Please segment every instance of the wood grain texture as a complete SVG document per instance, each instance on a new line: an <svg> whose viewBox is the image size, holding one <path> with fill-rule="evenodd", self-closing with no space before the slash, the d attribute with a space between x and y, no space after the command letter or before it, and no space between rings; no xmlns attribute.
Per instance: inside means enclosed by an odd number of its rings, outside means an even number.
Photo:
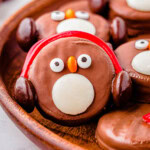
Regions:
<svg viewBox="0 0 150 150"><path fill-rule="evenodd" d="M27 16L31 16L36 18L43 13L52 9L56 9L61 5L69 1L65 0L59 1L55 0L35 0L28 5L24 7L24 9L18 11L14 16L9 19L6 23L0 30L0 50L1 54L0 61L0 103L4 109L15 123L23 132L26 136L30 138L32 141L43 149L61 149L65 150L69 149L80 150L84 149L95 150L99 150L100 148L96 142L95 135L95 131L97 123L97 118L89 123L80 126L74 127L68 127L59 125L55 123L50 120L45 119L39 112L36 108L31 114L26 113L14 100L13 89L14 84L17 78L20 74L21 70L26 54L20 50L16 42L15 36L16 32L16 28L21 19Z"/></svg>

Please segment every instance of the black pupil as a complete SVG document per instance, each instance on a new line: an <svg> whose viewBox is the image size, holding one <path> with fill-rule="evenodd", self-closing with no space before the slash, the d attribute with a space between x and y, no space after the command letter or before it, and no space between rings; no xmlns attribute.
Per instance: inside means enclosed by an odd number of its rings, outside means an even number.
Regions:
<svg viewBox="0 0 150 150"><path fill-rule="evenodd" d="M55 62L55 66L59 66L59 62Z"/></svg>
<svg viewBox="0 0 150 150"><path fill-rule="evenodd" d="M61 13L57 11L54 13L58 14Z"/></svg>
<svg viewBox="0 0 150 150"><path fill-rule="evenodd" d="M86 57L82 57L82 62L86 62L87 60L87 58Z"/></svg>
<svg viewBox="0 0 150 150"><path fill-rule="evenodd" d="M82 11L81 11L82 14L86 13Z"/></svg>
<svg viewBox="0 0 150 150"><path fill-rule="evenodd" d="M142 41L141 40L141 44L144 44L146 42Z"/></svg>

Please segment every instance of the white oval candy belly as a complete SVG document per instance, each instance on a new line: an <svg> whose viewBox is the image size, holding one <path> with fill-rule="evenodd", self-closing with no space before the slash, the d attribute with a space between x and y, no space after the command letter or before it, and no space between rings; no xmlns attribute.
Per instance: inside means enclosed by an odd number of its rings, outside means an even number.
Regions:
<svg viewBox="0 0 150 150"><path fill-rule="evenodd" d="M67 74L58 79L55 83L52 90L52 98L55 105L60 111L66 114L73 115L77 115L82 113L86 111L87 109L92 103L94 99L94 90L93 86L89 80L85 77L83 75L77 74Z"/></svg>
<svg viewBox="0 0 150 150"><path fill-rule="evenodd" d="M63 21L62 21L57 25L56 32L59 33L67 31L81 31L89 33L94 35L96 34L96 30L93 24L90 22L89 21L77 18L72 18L74 19L67 19Z"/></svg>
<svg viewBox="0 0 150 150"><path fill-rule="evenodd" d="M129 6L134 9L141 11L150 11L150 0L126 0L128 5Z"/></svg>
<svg viewBox="0 0 150 150"><path fill-rule="evenodd" d="M150 51L145 51L143 52L142 52L138 54L134 57L132 61L132 65L133 69L142 74L146 75L150 75Z"/></svg>

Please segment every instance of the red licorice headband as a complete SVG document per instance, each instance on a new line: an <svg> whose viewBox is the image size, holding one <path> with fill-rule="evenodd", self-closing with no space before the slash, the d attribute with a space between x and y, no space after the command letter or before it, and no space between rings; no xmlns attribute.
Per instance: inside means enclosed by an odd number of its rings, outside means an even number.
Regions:
<svg viewBox="0 0 150 150"><path fill-rule="evenodd" d="M64 33L57 34L47 39L41 40L34 45L32 47L29 51L26 57L26 58L22 71L21 76L28 78L28 73L30 66L37 55L43 48L44 47L48 44L54 41L62 38L73 37L77 37L81 38L86 39L98 45L99 46L107 53L111 60L114 66L116 73L117 74L122 71L122 69L118 62L118 61L114 53L109 47L107 44L97 37L88 33L77 31L68 31L66 32L62 32Z"/></svg>

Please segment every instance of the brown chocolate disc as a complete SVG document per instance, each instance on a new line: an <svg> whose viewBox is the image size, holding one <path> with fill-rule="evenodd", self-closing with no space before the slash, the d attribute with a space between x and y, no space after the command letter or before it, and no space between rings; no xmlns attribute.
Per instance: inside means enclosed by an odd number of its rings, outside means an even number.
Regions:
<svg viewBox="0 0 150 150"><path fill-rule="evenodd" d="M32 65L30 68L28 75L30 80L34 86L37 93L38 100L38 104L42 113L43 111L48 117L52 118L58 122L63 124L72 125L80 124L89 120L102 111L104 107L108 102L111 91L111 86L113 78L115 73L113 65L110 59L103 49L91 42L87 40L74 37L65 38L59 39L49 44L42 49L39 53L34 60ZM54 103L52 89L53 91L54 86L58 80L62 79L66 75L81 75L91 82L94 89L94 99L92 103L87 110L80 114L76 115L70 115L66 114L59 110ZM91 61L91 66L85 69L79 67L78 64L77 72L73 73L69 72L67 61L70 56L74 56L73 60L74 59L78 60L79 56L85 54L91 57L92 63ZM50 62L55 58L60 58L64 63L64 69L60 72L54 72L50 66ZM73 106L76 107L82 107L80 106ZM72 86L70 83L70 89ZM66 90L66 96L68 91ZM60 106L65 105L64 103ZM80 97L80 93L78 96ZM81 62L84 63L86 62Z"/></svg>
<svg viewBox="0 0 150 150"><path fill-rule="evenodd" d="M122 150L149 150L150 148L150 125L143 121L143 115L144 115L150 112L150 104L134 104L133 106L128 108L125 110L117 110L107 114L100 118L96 131L96 137L97 141L100 146L101 147L105 149Z"/></svg>

